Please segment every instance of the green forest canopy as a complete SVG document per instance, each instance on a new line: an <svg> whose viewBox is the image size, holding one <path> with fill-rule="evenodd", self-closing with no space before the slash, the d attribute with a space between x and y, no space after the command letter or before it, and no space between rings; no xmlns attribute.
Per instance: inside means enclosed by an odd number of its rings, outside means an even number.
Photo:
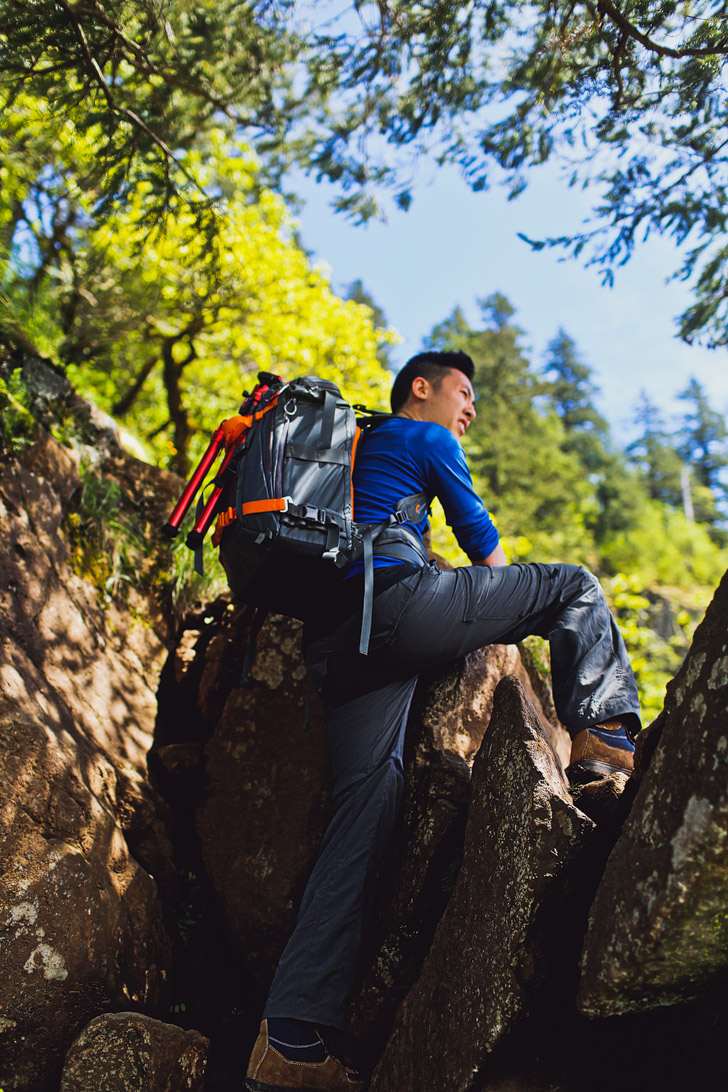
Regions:
<svg viewBox="0 0 728 1092"><path fill-rule="evenodd" d="M184 157L207 127L224 125L231 137L257 147L267 182L274 185L292 161L338 183L340 208L358 216L372 215L386 187L404 208L412 200L410 162L423 153L456 165L476 190L502 180L514 194L526 185L532 168L556 158L573 184L589 185L595 197L592 229L547 241L603 265L606 277L651 230L671 234L682 248L681 276L692 281L696 300L681 318L681 335L721 346L728 342L728 249L725 244L726 200L728 17L722 0L663 0L535 1L526 6L509 0L449 0L356 2L348 6L267 0L0 0L0 93L6 110L23 91L45 102L49 121L72 122L83 137L92 131L97 154L79 182L107 202L124 193L129 182L149 181L158 214L181 186L203 223L211 198L185 166ZM23 148L32 157L39 147L36 134Z"/></svg>
<svg viewBox="0 0 728 1092"><path fill-rule="evenodd" d="M683 326L719 344L726 329L723 255L724 164L723 13L710 5L615 5L522 6L474 3L364 4L324 32L303 28L290 2L0 0L0 339L8 349L40 350L62 366L77 387L124 423L143 443L148 456L185 474L219 420L236 409L242 389L260 367L285 373L316 372L338 381L347 395L374 407L387 405L387 346L396 337L360 283L342 301L299 246L294 221L279 191L287 164L297 162L339 183L341 210L365 217L389 186L406 207L407 157L433 151L441 162L456 162L476 189L501 176L515 191L527 181L529 168L567 150L574 159L574 181L591 179L602 202L593 236L561 242L609 266L628 255L640 229L671 231L691 245L685 271L697 274L697 302ZM721 575L727 506L728 434L696 380L681 393L686 410L674 433L645 394L640 401L637 440L620 451L598 412L591 372L566 332L557 332L541 367L526 356L510 302L496 295L482 302L480 323L472 328L458 309L430 332L431 346L465 348L476 361L480 412L467 438L474 476L514 559L548 558L589 563L607 582L650 706L658 709L665 681L678 665L693 619L680 605L700 601ZM648 623L654 606L640 592L654 585L673 587L677 631L658 636Z"/></svg>

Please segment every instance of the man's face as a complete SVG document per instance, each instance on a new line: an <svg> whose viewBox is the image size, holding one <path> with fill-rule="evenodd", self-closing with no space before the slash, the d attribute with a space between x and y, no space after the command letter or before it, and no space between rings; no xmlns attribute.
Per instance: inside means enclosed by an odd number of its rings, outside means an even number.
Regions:
<svg viewBox="0 0 728 1092"><path fill-rule="evenodd" d="M436 390L430 382L424 381L427 386L421 388L422 393L421 410L420 414L421 418L444 426L460 441L475 415L474 394L471 382L464 374L454 369L448 369L440 385Z"/></svg>

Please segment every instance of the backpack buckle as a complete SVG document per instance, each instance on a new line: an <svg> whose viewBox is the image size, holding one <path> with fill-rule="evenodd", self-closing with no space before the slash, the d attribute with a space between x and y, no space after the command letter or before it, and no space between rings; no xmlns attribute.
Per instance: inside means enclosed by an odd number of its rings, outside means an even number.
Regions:
<svg viewBox="0 0 728 1092"><path fill-rule="evenodd" d="M304 511L303 514L305 519L315 521L313 522L324 524L328 522L328 515L326 511L316 506L306 504L303 507Z"/></svg>

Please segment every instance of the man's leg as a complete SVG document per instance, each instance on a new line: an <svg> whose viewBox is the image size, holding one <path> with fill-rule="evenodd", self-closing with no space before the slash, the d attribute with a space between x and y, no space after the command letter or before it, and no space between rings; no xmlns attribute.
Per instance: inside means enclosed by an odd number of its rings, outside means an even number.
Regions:
<svg viewBox="0 0 728 1092"><path fill-rule="evenodd" d="M491 643L516 643L531 633L549 639L554 699L558 716L573 737L587 727L620 716L633 733L640 728L638 693L625 647L597 579L585 569L571 565L520 564L500 567L466 567L442 572L431 566L405 581L413 590L402 612L388 656L405 667L416 662L418 669L459 656Z"/></svg>
<svg viewBox="0 0 728 1092"><path fill-rule="evenodd" d="M403 790L402 747L408 712L417 679L417 674L376 686L376 672L366 672L374 676L365 692L346 698L347 659L356 660L343 654L334 669L335 683L324 688L324 709L334 778L333 793L334 813L324 837L319 857L304 892L295 930L281 958L264 1011L267 1018L291 1018L323 1026L343 1029L346 1004L352 987L361 936L363 903L367 886L382 857L398 815ZM356 662L350 663L352 682L355 686Z"/></svg>

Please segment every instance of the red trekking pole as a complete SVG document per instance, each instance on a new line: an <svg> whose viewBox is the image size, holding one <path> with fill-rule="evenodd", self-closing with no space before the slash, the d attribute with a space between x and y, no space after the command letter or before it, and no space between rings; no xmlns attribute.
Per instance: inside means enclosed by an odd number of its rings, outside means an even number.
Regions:
<svg viewBox="0 0 728 1092"><path fill-rule="evenodd" d="M257 415L256 410L274 382L280 384L280 377L262 371L259 375L259 382L251 395L247 395L238 415L223 421L213 434L211 441L186 486L168 521L161 530L168 538L175 538L179 532L181 524L195 496L223 447L227 449L224 458L215 478L215 489L199 515L193 528L186 537L186 545L195 550L199 549L216 513L223 486L219 484L223 473L229 464L248 428Z"/></svg>
<svg viewBox="0 0 728 1092"><path fill-rule="evenodd" d="M187 546L196 550L201 545L208 530L217 512L217 505L223 490L223 484L217 484L210 497L201 512L192 529L188 534L185 541ZM236 451L237 445L233 443L228 449L216 477L218 481L229 464Z"/></svg>
<svg viewBox="0 0 728 1092"><path fill-rule="evenodd" d="M197 492L225 443L225 434L221 424L213 434L209 445L184 490L168 521L161 529L163 534L170 538L175 538L180 529L180 525L186 514Z"/></svg>

